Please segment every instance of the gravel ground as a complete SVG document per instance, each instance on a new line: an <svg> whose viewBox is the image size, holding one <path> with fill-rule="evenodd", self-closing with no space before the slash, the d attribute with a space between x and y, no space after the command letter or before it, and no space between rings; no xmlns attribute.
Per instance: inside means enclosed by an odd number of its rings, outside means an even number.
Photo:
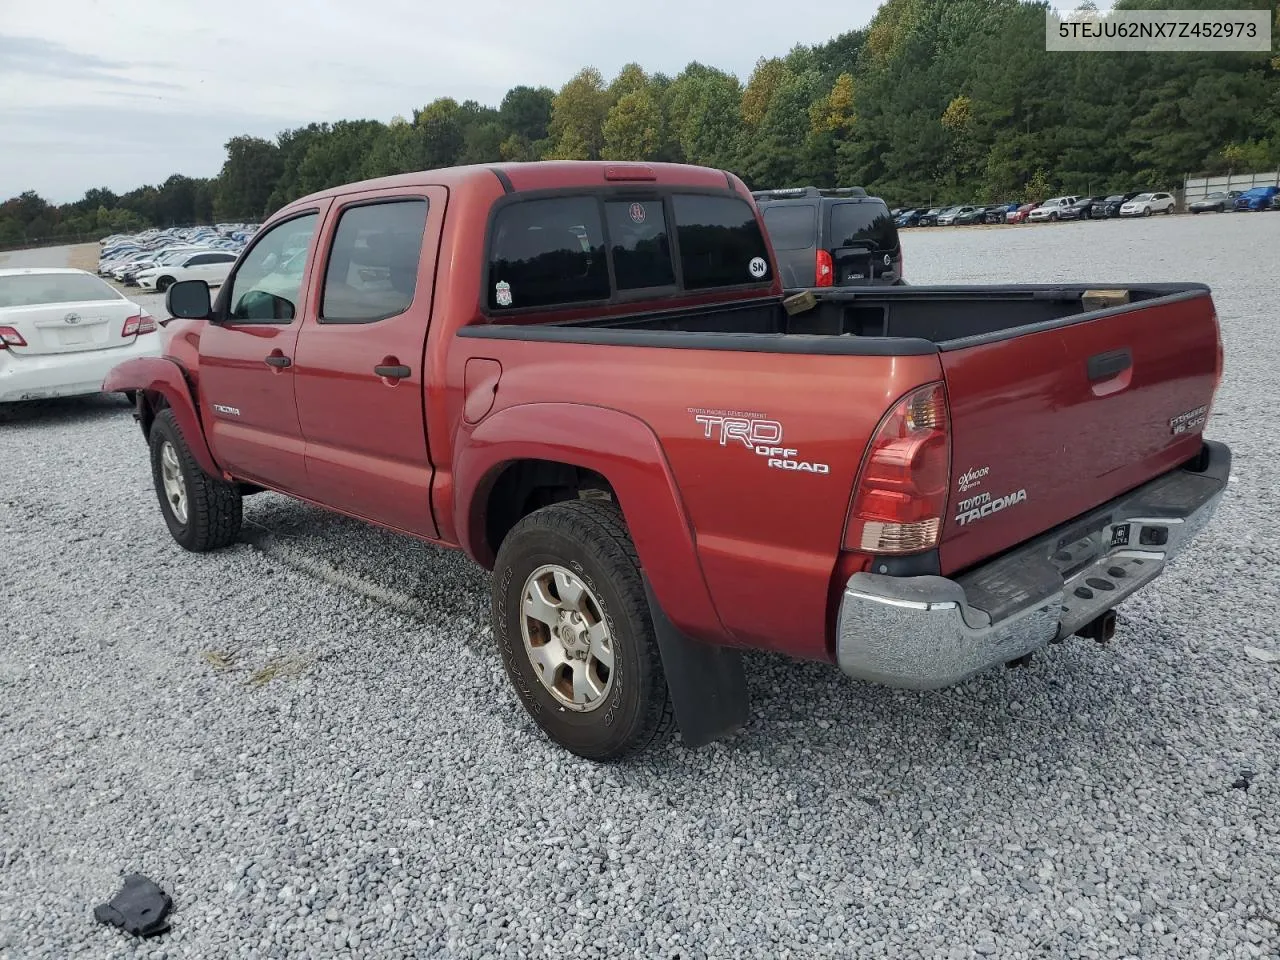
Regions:
<svg viewBox="0 0 1280 960"><path fill-rule="evenodd" d="M1271 427L1280 351L1273 325L1280 215L1234 215L982 230L905 231L908 276L916 282L1200 279L1212 284L1225 332L1228 374L1208 433L1233 445L1237 474L1215 522L1186 558L1123 608L1117 641L1105 650L1080 640L1052 648L1028 669L996 672L938 694L901 693L856 683L827 667L752 656L753 721L741 736L694 753L678 745L633 766L591 766L543 742L514 700L492 647L483 574L464 559L267 494L247 501L246 544L199 559L170 542L152 495L143 444L125 406L112 399L44 403L0 413L0 554L5 572L0 615L0 957L639 957L1101 957L1220 958L1280 956L1279 667L1251 660L1244 646L1278 649L1270 615L1280 604L1280 532L1254 519L1280 514L1280 479ZM92 922L91 913L132 870L147 873L175 896L172 932L143 944Z"/></svg>

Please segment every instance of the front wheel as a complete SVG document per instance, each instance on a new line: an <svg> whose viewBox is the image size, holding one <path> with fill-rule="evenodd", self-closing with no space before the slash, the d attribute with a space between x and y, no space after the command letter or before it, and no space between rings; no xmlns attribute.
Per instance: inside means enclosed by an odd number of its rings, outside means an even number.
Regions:
<svg viewBox="0 0 1280 960"><path fill-rule="evenodd" d="M153 481L166 524L175 541L185 549L194 552L204 552L225 547L238 540L242 522L242 499L237 487L205 473L195 460L171 410L165 408L155 417L149 436Z"/></svg>
<svg viewBox="0 0 1280 960"><path fill-rule="evenodd" d="M169 287L173 284L174 280L170 277L165 276L158 278L156 285L156 289L158 293L165 293Z"/></svg>
<svg viewBox="0 0 1280 960"><path fill-rule="evenodd" d="M1152 212L1150 207L1145 207L1141 216L1146 217L1150 217Z"/></svg>
<svg viewBox="0 0 1280 960"><path fill-rule="evenodd" d="M502 662L525 710L553 741L575 754L591 760L614 760L643 750L665 739L674 728L674 716L635 549L619 509L607 502L579 500L553 504L526 516L509 532L498 551L492 579L492 616Z"/></svg>

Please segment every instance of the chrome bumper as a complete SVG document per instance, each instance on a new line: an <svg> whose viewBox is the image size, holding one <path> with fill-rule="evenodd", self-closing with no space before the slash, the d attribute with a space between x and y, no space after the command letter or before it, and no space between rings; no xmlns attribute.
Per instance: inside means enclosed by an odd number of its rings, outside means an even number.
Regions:
<svg viewBox="0 0 1280 960"><path fill-rule="evenodd" d="M1226 488L1232 455L1225 445L1208 440L1197 463L1169 473L954 580L938 576L897 577L859 572L849 579L839 609L836 642L837 663L850 676L898 688L935 689L950 686L984 670L1008 662L1075 633L1156 578L1211 519Z"/></svg>

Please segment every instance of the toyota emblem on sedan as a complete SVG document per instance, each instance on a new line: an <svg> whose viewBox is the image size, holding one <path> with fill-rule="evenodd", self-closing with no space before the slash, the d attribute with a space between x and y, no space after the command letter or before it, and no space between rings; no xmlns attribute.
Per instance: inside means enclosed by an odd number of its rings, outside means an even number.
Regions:
<svg viewBox="0 0 1280 960"><path fill-rule="evenodd" d="M81 320L81 316L78 314L73 312L68 314L64 317L64 321L69 324L78 324Z"/></svg>
<svg viewBox="0 0 1280 960"><path fill-rule="evenodd" d="M886 267L891 265L892 261L891 255L885 254L883 262Z"/></svg>

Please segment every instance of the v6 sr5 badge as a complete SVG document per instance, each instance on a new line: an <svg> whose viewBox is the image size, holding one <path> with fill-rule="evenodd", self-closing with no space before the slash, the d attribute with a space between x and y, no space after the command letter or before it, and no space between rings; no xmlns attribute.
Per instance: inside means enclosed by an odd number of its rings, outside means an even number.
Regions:
<svg viewBox="0 0 1280 960"><path fill-rule="evenodd" d="M784 425L760 413L696 408L688 408L697 423L702 426L702 439L717 442L722 447L737 449L739 445L765 461L767 468L814 474L830 475L829 464L808 461L801 458L798 450L784 445Z"/></svg>

